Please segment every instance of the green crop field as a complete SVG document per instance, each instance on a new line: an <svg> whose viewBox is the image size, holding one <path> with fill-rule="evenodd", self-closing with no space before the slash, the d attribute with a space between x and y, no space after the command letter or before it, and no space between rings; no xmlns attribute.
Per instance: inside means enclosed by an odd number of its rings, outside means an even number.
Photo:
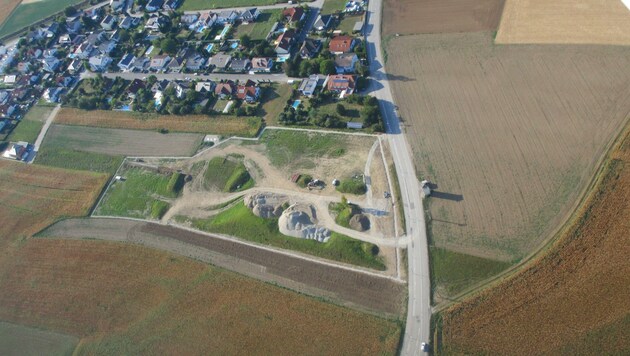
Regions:
<svg viewBox="0 0 630 356"><path fill-rule="evenodd" d="M244 204L240 203L208 219L193 219L193 225L197 228L204 231L226 234L263 244L297 251L324 258L380 270L384 270L385 266L379 257L375 254L377 247L372 244L355 240L343 235L333 232L329 241L325 243L310 240L300 239L283 235L279 232L277 219L266 219L255 216Z"/></svg>
<svg viewBox="0 0 630 356"><path fill-rule="evenodd" d="M8 323L4 322L0 322L0 355L7 355L71 355L74 351L78 343L79 339L73 336L41 330L25 326Z"/></svg>
<svg viewBox="0 0 630 356"><path fill-rule="evenodd" d="M232 192L241 191L253 187L255 183L243 163L227 157L216 157L208 162L208 166L204 174L204 185L209 189L217 189L226 192Z"/></svg>
<svg viewBox="0 0 630 356"><path fill-rule="evenodd" d="M55 13L62 11L69 6L81 2L81 0L40 0L38 1L34 1L22 2L13 12L0 28L0 37L29 26L34 23Z"/></svg>
<svg viewBox="0 0 630 356"><path fill-rule="evenodd" d="M314 159L324 157L341 157L346 153L347 145L347 136L334 134L308 133L307 132L283 130L267 130L261 138L261 142L267 146L267 154L272 164L277 167L283 167L305 158Z"/></svg>
<svg viewBox="0 0 630 356"><path fill-rule="evenodd" d="M185 0L180 9L182 11L189 11L210 9L223 8L243 7L248 6L253 6L272 5L278 3L286 2L288 1L268 0Z"/></svg>
<svg viewBox="0 0 630 356"><path fill-rule="evenodd" d="M113 174L120 165L124 157L117 155L110 155L98 153L78 151L78 150L64 148L60 143L59 145L47 145L41 148L37 155L34 163L41 165L77 170L81 170Z"/></svg>
<svg viewBox="0 0 630 356"><path fill-rule="evenodd" d="M145 218L160 219L166 212L170 206L169 201L178 196L184 184L184 175L178 173L164 174L156 173L140 168L129 168L120 172L120 175L124 177L124 180L115 181L110 187L96 211L97 215L114 216L123 216L139 218Z"/></svg>

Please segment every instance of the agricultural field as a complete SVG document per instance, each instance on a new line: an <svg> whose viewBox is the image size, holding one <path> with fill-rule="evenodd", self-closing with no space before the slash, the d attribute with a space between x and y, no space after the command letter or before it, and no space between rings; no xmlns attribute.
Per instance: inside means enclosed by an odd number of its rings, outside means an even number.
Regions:
<svg viewBox="0 0 630 356"><path fill-rule="evenodd" d="M0 37L7 35L13 32L29 26L36 22L63 10L68 6L81 2L81 0L23 0L6 19L0 27ZM13 3L13 0L8 0L9 3Z"/></svg>
<svg viewBox="0 0 630 356"><path fill-rule="evenodd" d="M612 151L600 172L590 193L560 233L554 245L540 257L530 263L521 271L494 287L444 312L442 316L441 337L444 354L518 354L522 352L524 340L536 340L536 352L542 354L627 354L630 349L630 300L627 295L630 282L630 260L627 255L630 243L630 135L627 129L625 135L620 137L620 146Z"/></svg>
<svg viewBox="0 0 630 356"><path fill-rule="evenodd" d="M55 106L36 105L29 109L29 110L9 136L9 140L14 141L25 141L30 143L34 143L42 128L46 119L53 110Z"/></svg>
<svg viewBox="0 0 630 356"><path fill-rule="evenodd" d="M261 120L257 118L233 117L211 117L203 115L193 115L181 116L135 113L119 111L104 111L98 110L90 111L64 107L58 113L55 119L56 124L124 129L153 130L165 129L173 132L206 133L229 136L235 135L247 137L255 136L261 126Z"/></svg>
<svg viewBox="0 0 630 356"><path fill-rule="evenodd" d="M543 46L537 45L493 46L491 33L462 34L401 36L390 41L388 70L396 99L401 104L400 113L413 150L418 177L427 178L436 184L435 192L430 199L429 226L434 246L455 252L505 262L516 262L540 246L565 218L586 186L607 147L627 120L630 109L630 48L606 46Z"/></svg>
<svg viewBox="0 0 630 356"><path fill-rule="evenodd" d="M503 44L519 43L545 43L630 45L630 9L625 6L621 0L584 0L580 1L568 0L557 0L553 1L541 0L518 1L514 0L507 0L495 42Z"/></svg>
<svg viewBox="0 0 630 356"><path fill-rule="evenodd" d="M79 340L74 336L45 331L34 328L4 322L0 322L0 354L5 355L40 355L44 354L53 355L70 355L74 351Z"/></svg>
<svg viewBox="0 0 630 356"><path fill-rule="evenodd" d="M16 7L20 4L21 0L2 0L4 1L0 1L0 26L3 26L2 25Z"/></svg>
<svg viewBox="0 0 630 356"><path fill-rule="evenodd" d="M124 156L118 155L112 155L90 152L81 151L73 149L67 149L61 143L57 145L50 145L41 148L36 157L34 163L38 165L55 167L68 169L89 171L112 174L116 171L122 162Z"/></svg>
<svg viewBox="0 0 630 356"><path fill-rule="evenodd" d="M289 1L273 0L205 0L184 0L184 1L180 9L182 11L191 11L211 9L228 8L271 5L278 3L285 3Z"/></svg>
<svg viewBox="0 0 630 356"><path fill-rule="evenodd" d="M270 31L274 23L275 19L282 12L281 8L276 10L265 10L261 11L259 16L255 22L246 25L241 23L237 28L235 33L233 37L238 39L241 36L246 34L250 36L251 40L258 41L266 40L266 38Z"/></svg>
<svg viewBox="0 0 630 356"><path fill-rule="evenodd" d="M495 30L499 24L505 0L385 0L383 7L383 24L382 33L384 37L396 34L448 33L485 31Z"/></svg>
<svg viewBox="0 0 630 356"><path fill-rule="evenodd" d="M102 154L113 155L142 156L190 156L199 148L202 139L201 135L189 133L160 133L156 131L127 130L121 129L111 129L79 126L59 125L55 124L50 127L42 146L45 151L50 147L62 147L66 149Z"/></svg>
<svg viewBox="0 0 630 356"><path fill-rule="evenodd" d="M15 323L32 325L81 337L77 354L146 353L222 354L257 353L279 354L289 349L301 354L308 353L327 354L338 353L395 354L400 335L400 327L395 321L384 319L327 303L185 258L132 245L107 242L46 239L32 239L22 246L5 269L0 284L0 318ZM313 342L304 342L305 334Z"/></svg>
<svg viewBox="0 0 630 356"><path fill-rule="evenodd" d="M140 218L161 219L171 205L173 199L180 194L184 184L185 175L175 172L157 172L147 169L136 167L125 167L117 172L125 179L114 181L109 187L101 202L95 211L95 214L105 216L122 216Z"/></svg>

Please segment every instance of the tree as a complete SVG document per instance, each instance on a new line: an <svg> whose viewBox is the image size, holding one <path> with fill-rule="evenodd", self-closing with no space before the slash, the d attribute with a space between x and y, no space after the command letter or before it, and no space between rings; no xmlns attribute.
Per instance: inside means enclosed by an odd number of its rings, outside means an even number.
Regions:
<svg viewBox="0 0 630 356"><path fill-rule="evenodd" d="M172 28L172 24L170 18L167 16L160 16L158 20L158 25L159 31L163 34L165 34L170 32Z"/></svg>
<svg viewBox="0 0 630 356"><path fill-rule="evenodd" d="M325 59L327 60L323 60L320 64L320 73L323 74L327 75L334 74L336 71L334 61L330 59Z"/></svg>
<svg viewBox="0 0 630 356"><path fill-rule="evenodd" d="M251 39L249 35L248 34L244 34L240 36L239 41L240 39L240 44L246 48L250 49L249 48L251 45Z"/></svg>
<svg viewBox="0 0 630 356"><path fill-rule="evenodd" d="M169 54L173 54L177 52L178 46L178 44L176 40L170 37L166 37L168 38L164 38L160 43L160 46L161 50Z"/></svg>
<svg viewBox="0 0 630 356"><path fill-rule="evenodd" d="M345 107L340 103L339 102L336 106L336 111L338 115L344 116L346 112Z"/></svg>
<svg viewBox="0 0 630 356"><path fill-rule="evenodd" d="M302 77L307 77L313 74L317 73L318 69L317 65L315 61L308 60L304 60L300 63L299 76Z"/></svg>
<svg viewBox="0 0 630 356"><path fill-rule="evenodd" d="M70 17L74 16L77 12L76 8L73 7L73 6L69 6L65 8L64 12L65 16Z"/></svg>

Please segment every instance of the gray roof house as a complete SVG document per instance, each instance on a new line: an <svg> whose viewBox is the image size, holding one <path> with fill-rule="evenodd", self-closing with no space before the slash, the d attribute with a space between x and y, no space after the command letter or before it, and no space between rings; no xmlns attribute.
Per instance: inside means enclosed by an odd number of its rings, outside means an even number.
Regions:
<svg viewBox="0 0 630 356"><path fill-rule="evenodd" d="M231 24L235 22L239 15L239 13L233 10L226 10L219 12L217 15L217 21L220 23L224 24L229 23Z"/></svg>
<svg viewBox="0 0 630 356"><path fill-rule="evenodd" d="M332 21L332 16L330 15L322 15L320 14L317 18L312 28L316 31L326 31L329 27Z"/></svg>
<svg viewBox="0 0 630 356"><path fill-rule="evenodd" d="M299 54L304 59L309 59L314 58L318 54L322 47L322 43L320 40L310 39L306 39L301 46Z"/></svg>
<svg viewBox="0 0 630 356"><path fill-rule="evenodd" d="M256 57L252 59L252 64L251 71L254 72L270 72L273 67L273 60L270 58L260 57Z"/></svg>
<svg viewBox="0 0 630 356"><path fill-rule="evenodd" d="M205 58L197 53L193 53L188 56L185 67L190 70L198 70L206 67L206 58Z"/></svg>
<svg viewBox="0 0 630 356"><path fill-rule="evenodd" d="M132 53L126 53L118 63L117 65L121 70L126 71L130 70L132 67L133 62L137 59L136 58Z"/></svg>
<svg viewBox="0 0 630 356"><path fill-rule="evenodd" d="M299 86L298 90L301 94L305 96L310 97L315 94L316 89L324 85L326 80L326 76L322 75L314 74L303 80Z"/></svg>
<svg viewBox="0 0 630 356"><path fill-rule="evenodd" d="M99 56L94 56L89 58L89 61L90 69L95 72L101 72L106 70L108 65L112 62L112 60L109 56L105 55L97 55Z"/></svg>
<svg viewBox="0 0 630 356"><path fill-rule="evenodd" d="M102 28L108 31L112 31L115 26L116 22L116 17L111 15L107 15L101 22L100 24Z"/></svg>
<svg viewBox="0 0 630 356"><path fill-rule="evenodd" d="M168 63L167 68L170 72L177 73L181 72L183 68L185 60L184 57L179 56L175 56L177 57L172 58L170 62Z"/></svg>
<svg viewBox="0 0 630 356"><path fill-rule="evenodd" d="M237 72L244 72L249 71L252 65L251 66L251 61L248 59L234 59L231 61L230 68L231 70Z"/></svg>
<svg viewBox="0 0 630 356"><path fill-rule="evenodd" d="M222 53L218 53L209 60L208 64L214 66L218 69L225 69L229 65L232 58L230 55Z"/></svg>
<svg viewBox="0 0 630 356"><path fill-rule="evenodd" d="M260 11L256 8L249 8L244 11L241 15L241 20L244 22L254 22L260 14Z"/></svg>
<svg viewBox="0 0 630 356"><path fill-rule="evenodd" d="M157 55L152 58L150 63L150 67L151 69L160 70L164 68L170 61L171 57L167 55Z"/></svg>
<svg viewBox="0 0 630 356"><path fill-rule="evenodd" d="M354 53L345 53L336 55L334 60L336 72L337 74L354 73L356 64L359 60L357 55Z"/></svg>

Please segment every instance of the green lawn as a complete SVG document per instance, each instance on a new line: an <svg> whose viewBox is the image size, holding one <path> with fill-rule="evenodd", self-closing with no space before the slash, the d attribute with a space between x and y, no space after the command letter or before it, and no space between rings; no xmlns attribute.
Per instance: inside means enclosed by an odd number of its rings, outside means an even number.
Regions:
<svg viewBox="0 0 630 356"><path fill-rule="evenodd" d="M363 19L363 17L361 16L345 16L344 18L337 27L337 29L342 31L343 32L348 34L352 34L355 24Z"/></svg>
<svg viewBox="0 0 630 356"><path fill-rule="evenodd" d="M147 218L160 219L170 206L168 200L177 197L183 188L184 182L184 175L179 173L161 174L140 168L133 168L125 169L119 173L126 180L115 181L110 187L96 211L97 215L102 215L125 216L139 218Z"/></svg>
<svg viewBox="0 0 630 356"><path fill-rule="evenodd" d="M13 32L29 26L37 21L45 18L53 14L64 10L68 6L81 2L81 0L42 0L26 4L20 4L0 27L0 36L4 36Z"/></svg>
<svg viewBox="0 0 630 356"><path fill-rule="evenodd" d="M264 88L261 95L262 97L261 101L264 118L267 124L272 125L277 125L278 123L277 119L281 112L283 111L287 101L292 96L292 86L285 84L278 84L274 83L271 87Z"/></svg>
<svg viewBox="0 0 630 356"><path fill-rule="evenodd" d="M257 41L260 40L266 40L266 37L273 26L275 15L281 13L281 8L276 10L266 10L262 11L256 22L245 25L242 24L238 26L234 35L234 38L240 38L241 35L246 34L250 36L251 40Z"/></svg>
<svg viewBox="0 0 630 356"><path fill-rule="evenodd" d="M347 0L325 0L324 4L321 11L321 14L325 15L327 14L331 14L335 13L344 9L347 2Z"/></svg>
<svg viewBox="0 0 630 356"><path fill-rule="evenodd" d="M117 170L121 163L123 158L122 156L114 156L98 153L86 152L65 148L61 145L49 145L47 144L40 149L34 162L35 164L70 169L107 173L112 174Z"/></svg>
<svg viewBox="0 0 630 356"><path fill-rule="evenodd" d="M204 174L204 185L209 189L217 189L226 192L230 192L241 191L253 187L255 183L251 176L242 162L224 157L216 157L208 162L208 166Z"/></svg>
<svg viewBox="0 0 630 356"><path fill-rule="evenodd" d="M232 207L209 219L193 219L193 225L200 230L230 235L255 242L305 253L324 258L360 266L382 270L386 269L380 258L376 255L377 247L372 244L355 240L340 234L334 233L326 244L311 240L300 239L283 235L279 232L277 219L264 219L256 216L241 202Z"/></svg>
<svg viewBox="0 0 630 356"><path fill-rule="evenodd" d="M512 263L492 260L450 251L442 248L430 247L430 259L432 276L431 280L435 287L442 289L449 295L454 295L472 285L485 279L495 275L509 267Z"/></svg>
<svg viewBox="0 0 630 356"><path fill-rule="evenodd" d="M272 5L278 3L286 2L288 1L270 0L185 0L180 9L182 11L190 11L210 9L223 8L244 7L249 6L253 6Z"/></svg>
<svg viewBox="0 0 630 356"><path fill-rule="evenodd" d="M319 158L326 157L342 157L346 152L346 136L335 134L327 134L297 131L281 130L266 130L264 134L261 138L261 142L266 145L267 155L273 165L279 167L313 161Z"/></svg>
<svg viewBox="0 0 630 356"><path fill-rule="evenodd" d="M9 136L9 141L25 141L33 144L37 138L43 126L43 122L37 121L32 121L23 119L19 122L15 128Z"/></svg>

